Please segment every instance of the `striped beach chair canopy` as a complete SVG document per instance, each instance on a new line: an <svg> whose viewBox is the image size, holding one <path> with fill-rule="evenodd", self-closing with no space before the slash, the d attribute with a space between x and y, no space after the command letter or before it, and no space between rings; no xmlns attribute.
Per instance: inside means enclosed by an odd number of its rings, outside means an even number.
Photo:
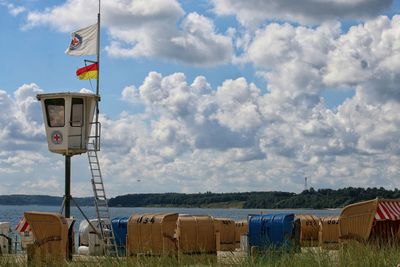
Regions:
<svg viewBox="0 0 400 267"><path fill-rule="evenodd" d="M30 226L26 220L25 217L22 217L16 227L15 230L16 231L20 233L28 232L31 231L31 227Z"/></svg>
<svg viewBox="0 0 400 267"><path fill-rule="evenodd" d="M375 220L378 221L388 220L395 221L400 220L400 201L396 200L381 200L383 201L379 201L375 215Z"/></svg>

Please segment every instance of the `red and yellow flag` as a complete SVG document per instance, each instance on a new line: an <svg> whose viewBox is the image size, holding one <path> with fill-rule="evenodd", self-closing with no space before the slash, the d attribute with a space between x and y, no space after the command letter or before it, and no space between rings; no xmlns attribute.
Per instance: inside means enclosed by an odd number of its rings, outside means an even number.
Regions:
<svg viewBox="0 0 400 267"><path fill-rule="evenodd" d="M98 75L98 65L97 63L93 63L93 64L80 68L76 71L76 74L80 80L86 80L93 79L97 79Z"/></svg>

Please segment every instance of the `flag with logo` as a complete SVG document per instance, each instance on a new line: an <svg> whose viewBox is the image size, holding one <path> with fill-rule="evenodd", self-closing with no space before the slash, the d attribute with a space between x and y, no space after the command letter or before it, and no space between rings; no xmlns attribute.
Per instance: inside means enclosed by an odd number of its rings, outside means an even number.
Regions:
<svg viewBox="0 0 400 267"><path fill-rule="evenodd" d="M79 30L72 33L71 34L72 39L69 46L65 52L66 54L75 56L88 55L93 55L97 53L97 47L98 27L97 23L90 26Z"/></svg>
<svg viewBox="0 0 400 267"><path fill-rule="evenodd" d="M82 80L97 79L98 75L98 65L97 63L93 63L93 64L80 68L76 71L76 76L77 74L78 79Z"/></svg>

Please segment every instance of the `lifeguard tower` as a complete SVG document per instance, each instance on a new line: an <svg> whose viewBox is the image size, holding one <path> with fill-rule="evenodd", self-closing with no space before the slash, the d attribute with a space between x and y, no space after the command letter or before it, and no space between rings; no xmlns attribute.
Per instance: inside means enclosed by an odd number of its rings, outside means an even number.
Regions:
<svg viewBox="0 0 400 267"><path fill-rule="evenodd" d="M100 129L98 122L93 122L96 105L99 100L99 96L94 94L80 93L74 93L69 92L65 93L60 93L38 94L37 99L41 102L46 133L49 151L60 154L67 156L71 156L87 152L89 142L94 143L97 151L100 144L100 135L95 131L95 135L91 135L92 125L96 126L96 129Z"/></svg>
<svg viewBox="0 0 400 267"><path fill-rule="evenodd" d="M37 98L41 103L47 139L48 147L51 152L64 155L65 159L65 192L64 199L61 210L66 218L70 218L70 200L76 205L93 230L103 242L104 253L113 256L118 256L118 253L110 218L109 210L97 153L100 149L100 138L101 126L98 120L100 95L99 90L100 42L100 0L97 21L97 31L92 30L93 25L77 31L73 33L71 43L66 53L73 56L90 55L96 54L96 61L90 60L85 60L85 67L78 70L77 73L78 78L86 80L91 79L96 79L96 94L72 92L67 92L43 94L38 94ZM77 204L72 197L70 192L71 178L71 157L83 153L87 153L92 178L91 179L97 218L100 232L96 229ZM72 247L69 247L69 258L71 258ZM89 75L78 74L80 70ZM95 66L95 69L86 69L90 66ZM93 63L86 67L87 62ZM98 36L93 38L93 32ZM72 238L71 232L68 238ZM86 30L91 27L90 31ZM96 46L96 50L92 48Z"/></svg>
<svg viewBox="0 0 400 267"><path fill-rule="evenodd" d="M60 154L65 155L65 194L61 210L66 218L70 218L70 201L74 203L88 222L94 231L98 233L99 237L104 243L104 252L113 255L117 254L115 239L112 229L107 200L99 164L97 153L100 149L100 138L101 126L98 120L98 103L101 97L97 94L73 92L62 92L60 93L38 94L37 98L41 103L43 116L49 151ZM92 177L91 181L94 194L95 205L97 217L99 223L100 233L94 227L71 196L71 157L83 153L87 153L89 161L89 165ZM72 246L68 249L72 252Z"/></svg>

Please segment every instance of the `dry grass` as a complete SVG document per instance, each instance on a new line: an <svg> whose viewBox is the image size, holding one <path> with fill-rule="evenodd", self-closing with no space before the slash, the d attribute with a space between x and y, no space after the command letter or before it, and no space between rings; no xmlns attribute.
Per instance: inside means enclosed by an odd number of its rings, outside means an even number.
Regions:
<svg viewBox="0 0 400 267"><path fill-rule="evenodd" d="M327 250L319 248L303 248L302 252L266 251L255 256L249 257L235 253L225 253L217 255L181 255L177 257L140 256L127 258L87 257L74 257L73 262L55 263L47 263L41 266L69 266L73 267L78 266L93 267L103 266L122 267L139 266L137 267L152 266L158 267L165 266L263 266L284 267L292 266L301 267L321 266L366 267L370 266L395 267L400 261L400 246L388 244L383 246L353 242L345 246L341 246L339 250ZM26 263L26 257L20 256L0 256L0 266L10 267L17 266L24 266Z"/></svg>

